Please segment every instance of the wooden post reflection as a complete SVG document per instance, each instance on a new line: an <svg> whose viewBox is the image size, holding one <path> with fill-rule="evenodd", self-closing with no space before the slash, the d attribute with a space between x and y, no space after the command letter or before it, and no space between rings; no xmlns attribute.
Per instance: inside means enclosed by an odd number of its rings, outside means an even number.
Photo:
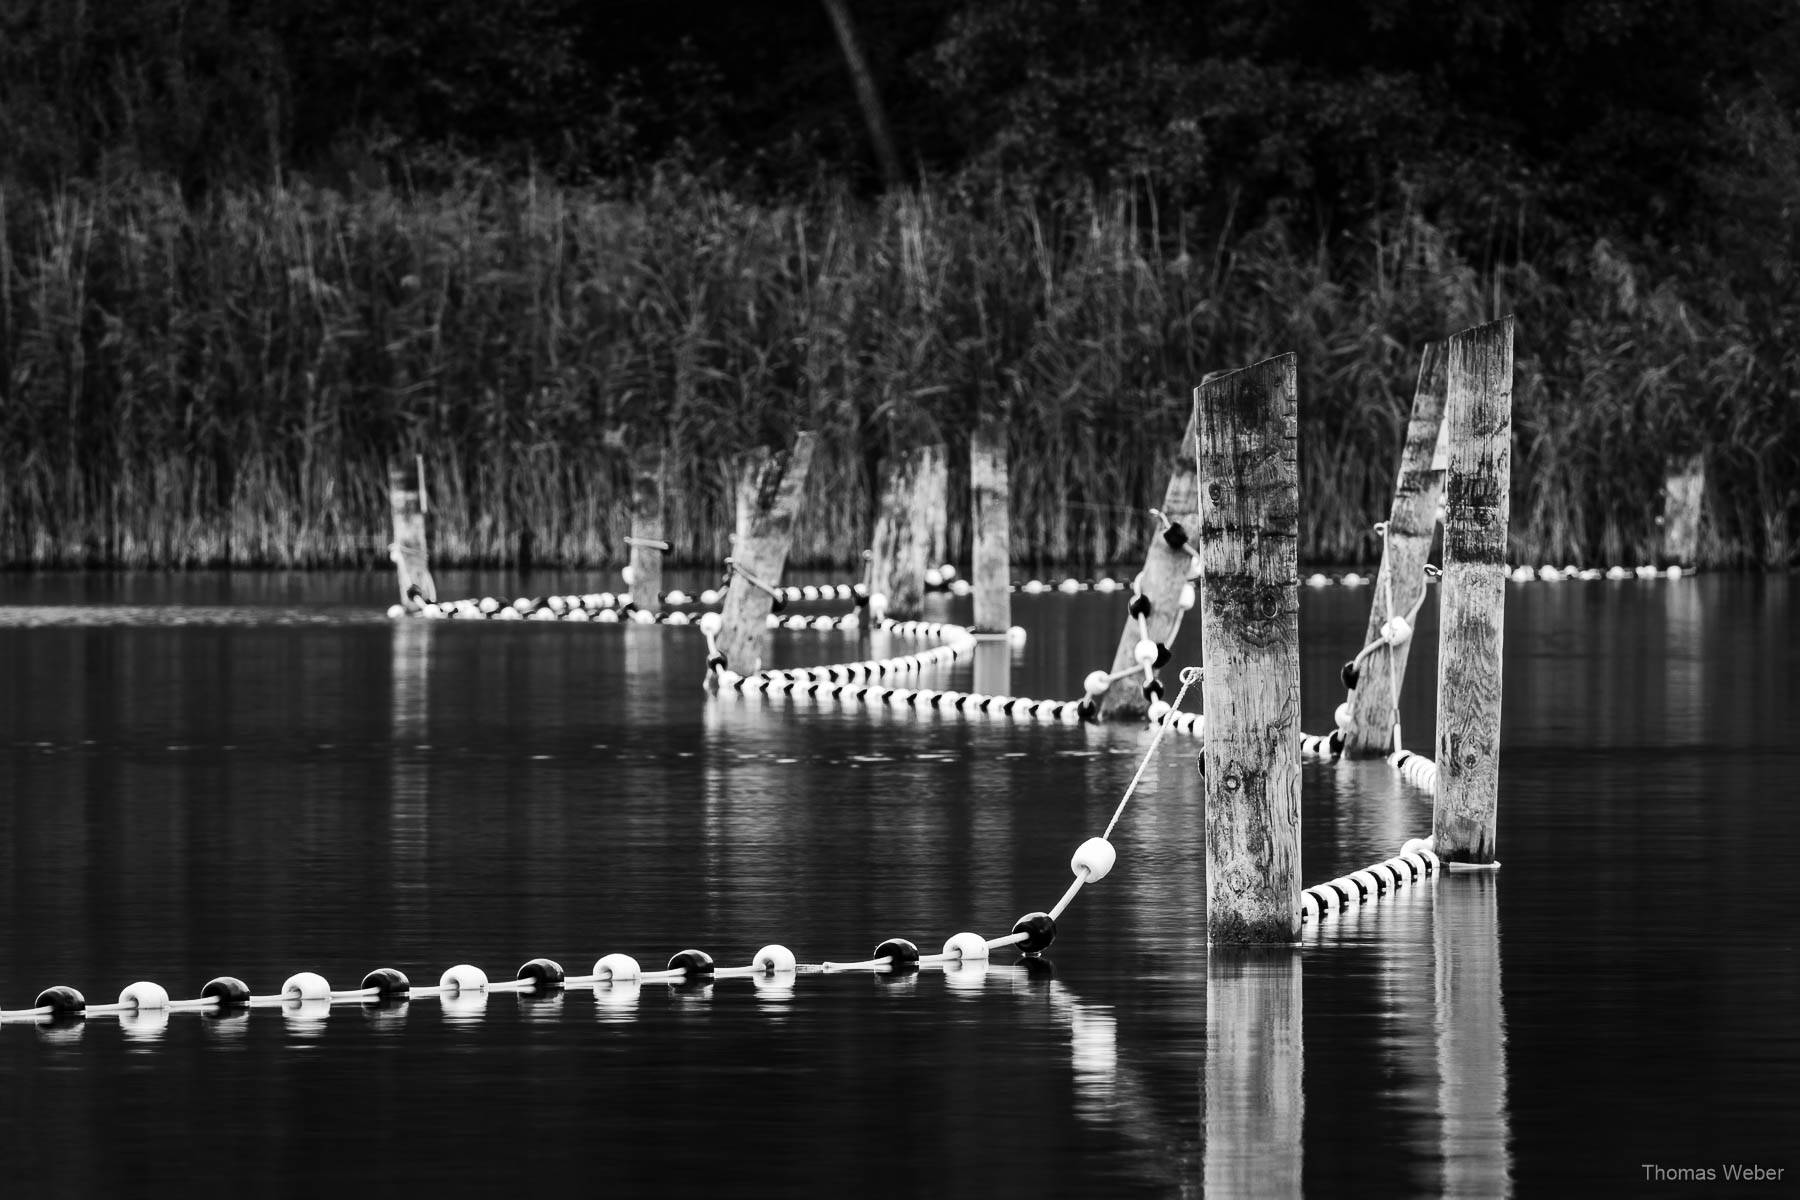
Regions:
<svg viewBox="0 0 1800 1200"><path fill-rule="evenodd" d="M983 695L996 696L1010 695L1010 671L1012 656L1012 647L1007 641L999 639L984 639L976 642L974 659L972 691Z"/></svg>
<svg viewBox="0 0 1800 1200"><path fill-rule="evenodd" d="M1208 951L1206 1059L1202 1095L1205 1135L1204 1186L1207 1193L1224 1196L1299 1196L1302 1191L1304 1105L1303 1074L1304 1050L1301 958L1292 951L1223 947Z"/></svg>
<svg viewBox="0 0 1800 1200"><path fill-rule="evenodd" d="M423 904L429 848L428 776L424 748L429 740L428 719L429 664L434 624L423 620L399 620L392 623L391 664L390 830L389 851L392 858L391 882L405 905L418 899L422 911L428 912L430 906Z"/></svg>
<svg viewBox="0 0 1800 1200"><path fill-rule="evenodd" d="M1488 873L1467 873L1448 878L1437 888L1434 918L1439 1084L1438 1097L1444 1197L1511 1195L1510 1131L1507 1109L1507 1068L1497 911L1498 878Z"/></svg>

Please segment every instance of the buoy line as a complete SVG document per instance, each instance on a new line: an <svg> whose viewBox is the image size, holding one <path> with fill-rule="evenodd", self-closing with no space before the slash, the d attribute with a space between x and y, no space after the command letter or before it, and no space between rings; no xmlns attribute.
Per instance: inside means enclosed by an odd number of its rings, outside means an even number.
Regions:
<svg viewBox="0 0 1800 1200"><path fill-rule="evenodd" d="M1403 847L1399 855L1306 889L1302 893L1302 923L1318 923L1323 917L1341 913L1360 905L1371 904L1406 887L1433 879L1442 873L1443 867L1432 846L1432 839L1410 839Z"/></svg>
<svg viewBox="0 0 1800 1200"><path fill-rule="evenodd" d="M768 669L746 676L731 670L714 648L709 658L709 680L722 694L778 696L952 714L981 714L1049 724L1077 724L1093 720L1090 697L1068 701L898 686L928 668L948 665L973 657L976 637L966 627L925 622L885 622L883 628L895 633L951 638L946 644L911 654L810 667ZM1185 712L1158 699L1153 706L1150 724L1197 737L1204 735L1204 714ZM717 624L704 616L697 624L716 638Z"/></svg>
<svg viewBox="0 0 1800 1200"><path fill-rule="evenodd" d="M1084 840L1069 860L1073 881L1051 910L1030 912L1019 918L1008 934L990 939L969 930L951 936L937 953L922 953L915 942L898 936L881 941L866 959L803 963L784 945L764 945L745 966L719 966L707 952L689 948L673 955L664 969L647 970L632 956L616 952L599 958L588 975L570 977L554 959L534 958L520 967L514 980L493 982L480 967L462 963L442 973L436 985L417 987L397 968L379 968L366 974L358 988L337 990L320 974L305 971L289 977L277 993L256 996L242 980L226 975L209 980L195 1000L175 1000L161 984L142 980L126 986L115 1003L89 1005L81 992L67 984L45 988L26 1009L0 1010L0 1021L23 1021L154 1012L207 1011L303 1004L358 1004L431 997L449 1001L460 997L509 992L544 992L580 988L737 977L783 979L800 975L860 971L897 972L985 963L994 951L1014 947L1024 956L1037 957L1055 941L1058 920L1084 886L1104 879L1116 865L1117 851L1108 838L1125 809L1164 730L1159 728L1103 835ZM1188 668L1175 708L1200 673ZM963 650L962 640L926 653Z"/></svg>

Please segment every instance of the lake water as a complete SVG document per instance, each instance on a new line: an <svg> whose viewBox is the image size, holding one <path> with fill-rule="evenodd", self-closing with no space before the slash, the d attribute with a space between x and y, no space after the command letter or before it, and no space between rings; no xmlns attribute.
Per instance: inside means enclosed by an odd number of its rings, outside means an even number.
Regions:
<svg viewBox="0 0 1800 1200"><path fill-rule="evenodd" d="M1508 586L1498 874L1449 876L1308 930L1300 951L1207 954L1197 743L1167 736L1114 833L1119 866L1076 898L1040 964L1000 951L985 970L802 975L782 987L744 978L477 1000L0 1024L0 1161L9 1195L152 1195L225 1183L242 1195L535 1193L933 1196L1778 1194L1800 1183L1800 909L1800 622L1793 578L1701 578ZM304 969L347 989L385 965L424 985L461 962L504 980L537 955L584 974L603 953L628 952L652 969L691 946L730 966L777 942L809 961L862 959L894 935L933 951L958 930L995 936L1062 896L1074 847L1103 830L1151 739L1143 728L1063 727L707 694L696 629L541 623L388 622L385 574L0 575L0 1008L21 1009L55 983L105 1003L136 979L188 996L222 973L267 994ZM1304 879L1314 883L1392 854L1430 826L1429 801L1383 764L1307 764L1304 779ZM992 662L1017 695L1071 698L1117 642L1124 597L1015 596L1028 641ZM1328 731L1341 662L1360 646L1370 590L1302 589L1305 729ZM1431 753L1436 600L1424 608L1402 716L1408 745ZM805 666L870 656L855 633L776 633L774 663ZM1784 1171L1772 1185L1658 1183L1646 1168L1718 1170L1730 1162ZM504 574L442 571L445 595L519 594ZM538 574L537 589L600 591L606 576ZM970 688L962 665L927 675L925 686ZM934 615L967 618L966 601L934 596Z"/></svg>

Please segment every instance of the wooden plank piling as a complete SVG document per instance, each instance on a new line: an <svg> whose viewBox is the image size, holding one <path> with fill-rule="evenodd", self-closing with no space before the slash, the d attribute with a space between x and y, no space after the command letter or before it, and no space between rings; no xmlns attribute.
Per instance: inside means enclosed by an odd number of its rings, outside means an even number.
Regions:
<svg viewBox="0 0 1800 1200"><path fill-rule="evenodd" d="M666 449L652 456L647 455L634 460L632 478L633 490L628 564L632 571L628 589L636 606L654 613L660 609L664 593L663 572L667 543L665 539L665 496L668 456Z"/></svg>
<svg viewBox="0 0 1800 1200"><path fill-rule="evenodd" d="M1424 571L1435 536L1442 491L1442 469L1434 467L1442 429L1446 379L1446 347L1435 341L1423 350L1410 421L1395 486L1364 646L1381 639L1383 624L1392 616L1407 617L1427 587ZM1398 644L1382 645L1362 661L1359 680L1348 696L1352 722L1345 737L1344 756L1353 759L1380 757L1392 752L1400 692L1411 644L1410 636Z"/></svg>
<svg viewBox="0 0 1800 1200"><path fill-rule="evenodd" d="M1198 540L1204 579L1199 608L1205 674L1203 686L1206 733L1204 748L1210 941L1214 944L1293 944L1300 931L1300 716L1297 547L1298 525L1296 357L1290 353L1217 378L1196 388L1200 508Z"/></svg>
<svg viewBox="0 0 1800 1200"><path fill-rule="evenodd" d="M886 597L886 615L898 621L922 617L934 511L941 511L944 505L947 471L944 448L940 443L914 447L891 456L885 468L873 538L869 585L871 594Z"/></svg>
<svg viewBox="0 0 1800 1200"><path fill-rule="evenodd" d="M778 452L759 446L738 459L737 526L732 555L733 563L770 588L779 586L791 541L793 526L813 455L816 435L809 431L798 434L791 449ZM773 596L734 569L725 597L717 646L726 657L726 668L745 676L761 670L767 638L767 618L773 607Z"/></svg>
<svg viewBox="0 0 1800 1200"><path fill-rule="evenodd" d="M435 602L437 597L435 585L428 567L426 513L426 498L422 457L416 457L411 471L400 462L389 462L388 470L393 538L389 548L391 559L396 565L401 602L409 611L417 609L422 602Z"/></svg>
<svg viewBox="0 0 1800 1200"><path fill-rule="evenodd" d="M1440 589L1440 646L1433 834L1437 854L1445 863L1494 867L1501 717L1503 628L1509 512L1513 322L1511 316L1454 335L1448 346L1446 419L1449 424L1450 461L1445 486L1444 573Z"/></svg>
<svg viewBox="0 0 1800 1200"><path fill-rule="evenodd" d="M1697 556L1706 479L1704 455L1694 454L1683 460L1670 463L1663 491L1664 506L1660 519L1661 532L1660 557L1661 565L1693 566Z"/></svg>
<svg viewBox="0 0 1800 1200"><path fill-rule="evenodd" d="M1161 530L1151 536L1141 576L1141 594L1151 605L1142 627L1135 615L1127 617L1110 671L1118 677L1101 699L1099 714L1102 720L1136 720L1144 718L1150 704L1143 691L1145 680L1135 658L1136 647L1143 638L1173 648L1174 637L1183 624L1180 600L1193 560L1187 548L1174 546ZM1196 417L1190 413L1160 511L1191 539L1195 534L1199 509L1198 486L1195 475ZM1190 639L1196 632L1188 625Z"/></svg>
<svg viewBox="0 0 1800 1200"><path fill-rule="evenodd" d="M978 634L1004 634L1010 629L1010 544L1009 465L1006 425L992 418L978 424L971 437L971 514L973 527L972 572L973 630Z"/></svg>

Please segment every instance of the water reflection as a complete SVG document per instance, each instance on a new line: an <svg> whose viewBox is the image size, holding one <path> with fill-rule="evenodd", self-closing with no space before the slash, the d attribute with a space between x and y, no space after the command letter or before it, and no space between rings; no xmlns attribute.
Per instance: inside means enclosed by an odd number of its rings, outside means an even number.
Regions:
<svg viewBox="0 0 1800 1200"><path fill-rule="evenodd" d="M164 1035L170 1022L170 1012L166 1009L139 1009L132 1011L125 1011L118 1014L119 1024L126 1038L135 1041L159 1041Z"/></svg>
<svg viewBox="0 0 1800 1200"><path fill-rule="evenodd" d="M595 1018L603 1024L623 1024L635 1021L641 993L641 984L635 980L622 982L599 982L594 986Z"/></svg>
<svg viewBox="0 0 1800 1200"><path fill-rule="evenodd" d="M323 999L286 1000L280 1008L290 1033L298 1037L315 1038L320 1036L331 1013L332 1006L329 1000Z"/></svg>
<svg viewBox="0 0 1800 1200"><path fill-rule="evenodd" d="M1089 1119L1101 1118L1109 1112L1115 1100L1118 1068L1117 1021L1110 1007L1070 1002L1069 1008L1071 1047L1078 1111Z"/></svg>
<svg viewBox="0 0 1800 1200"><path fill-rule="evenodd" d="M1302 1083L1304 1057L1302 964L1300 952L1284 950L1261 951L1216 947L1208 950L1206 1055L1202 1096L1205 1129L1204 1186L1209 1196L1301 1196L1305 1099Z"/></svg>
<svg viewBox="0 0 1800 1200"><path fill-rule="evenodd" d="M1511 1195L1512 1167L1507 1101L1507 1049L1501 986L1498 909L1498 878L1492 872L1469 872L1448 876L1436 890L1438 903L1433 908L1439 1113L1444 1177L1442 1193L1447 1196Z"/></svg>
<svg viewBox="0 0 1800 1200"><path fill-rule="evenodd" d="M1014 652L1007 640L998 638L984 638L977 641L974 654L972 691L984 695L1011 695L1011 670Z"/></svg>
<svg viewBox="0 0 1800 1200"><path fill-rule="evenodd" d="M393 621L391 655L389 838L390 880L396 895L396 909L422 922L430 911L427 870L430 849L429 760L429 675L434 623L421 620Z"/></svg>

